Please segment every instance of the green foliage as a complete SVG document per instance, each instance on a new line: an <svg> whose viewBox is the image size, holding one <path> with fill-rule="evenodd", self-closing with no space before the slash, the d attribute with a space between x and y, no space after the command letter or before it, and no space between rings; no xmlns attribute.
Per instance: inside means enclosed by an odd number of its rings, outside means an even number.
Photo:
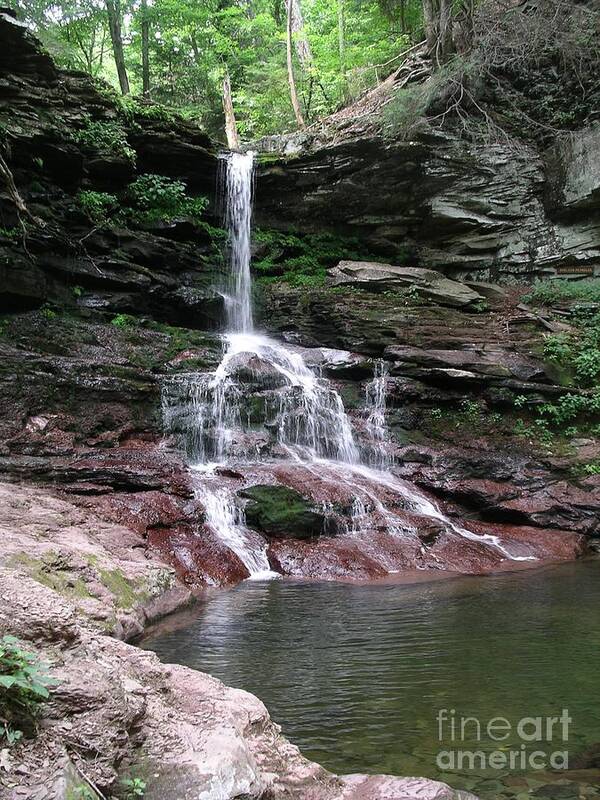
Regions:
<svg viewBox="0 0 600 800"><path fill-rule="evenodd" d="M423 83L409 84L396 92L392 100L386 105L383 116L383 129L386 136L399 137L408 137L425 118L435 115L434 107L450 85L464 81L468 73L474 70L474 65L463 57L456 56L436 71L429 80Z"/></svg>
<svg viewBox="0 0 600 800"><path fill-rule="evenodd" d="M54 320L57 316L57 312L48 306L43 306L40 310L41 315L43 316L45 320L50 321Z"/></svg>
<svg viewBox="0 0 600 800"><path fill-rule="evenodd" d="M0 738L6 739L9 744L15 743L21 736L20 727L32 728L41 703L49 697L48 687L54 683L48 676L36 657L21 648L17 639L12 636L5 635L0 640Z"/></svg>
<svg viewBox="0 0 600 800"><path fill-rule="evenodd" d="M515 423L514 432L517 436L528 439L532 445L539 445L545 449L551 449L555 442L555 435L550 429L546 420L542 419L536 419L529 423L519 418Z"/></svg>
<svg viewBox="0 0 600 800"><path fill-rule="evenodd" d="M80 298L83 294L83 288L80 286L76 286L72 287L72 292L75 298Z"/></svg>
<svg viewBox="0 0 600 800"><path fill-rule="evenodd" d="M144 797L146 789L146 782L137 776L132 778L125 778L121 780L121 784L125 791L124 796L124 800L134 800L138 798Z"/></svg>
<svg viewBox="0 0 600 800"><path fill-rule="evenodd" d="M600 475L600 462L597 461L581 465L580 470L583 475L588 476Z"/></svg>
<svg viewBox="0 0 600 800"><path fill-rule="evenodd" d="M96 84L101 93L118 107L125 121L147 118L166 121L174 108L184 116L200 120L209 133L223 139L221 93L224 64L231 74L234 104L241 133L246 140L296 127L288 89L286 62L286 9L283 0L253 0L250 11L246 4L211 0L156 0L144 11L150 26L149 50L152 104L128 98L123 102L99 79ZM345 3L344 49L339 50L338 5L328 0L302 0L303 32L310 44L312 59L302 66L294 53L294 64L300 100L307 122L337 109L342 103L373 86L396 66L393 59L421 34L421 0L403 0L401 15L389 0L363 0ZM118 83L113 59L106 56L105 42L110 40L104 4L88 0L75 4L59 0L14 0L22 18L33 28L62 66L83 70L117 87ZM141 33L143 12L139 4L121 4L122 15L127 15L124 43L126 65L133 94L141 93Z"/></svg>
<svg viewBox="0 0 600 800"><path fill-rule="evenodd" d="M180 117L176 112L164 105L157 103L144 100L130 95L126 96L120 96L115 94L115 102L121 114L126 121L133 122L138 118L168 123L172 123Z"/></svg>
<svg viewBox="0 0 600 800"><path fill-rule="evenodd" d="M111 194L89 190L81 190L76 197L76 201L80 207L95 224L100 224L108 220L111 215L119 206L118 200L116 196Z"/></svg>
<svg viewBox="0 0 600 800"><path fill-rule="evenodd" d="M562 396L554 403L547 403L540 406L539 413L555 426L564 426L565 423L574 421L583 416L590 417L588 416L597 417L600 415L600 389L596 389L588 394L575 394L569 393Z"/></svg>
<svg viewBox="0 0 600 800"><path fill-rule="evenodd" d="M177 218L186 217L196 220L200 219L208 204L207 198L203 197L192 198L186 194L186 185L181 181L171 179L165 176L153 174L144 174L137 178L128 188L128 192L133 208L133 217L138 221L151 224L159 221L170 222Z"/></svg>
<svg viewBox="0 0 600 800"><path fill-rule="evenodd" d="M531 290L523 299L525 302L537 305L550 306L575 301L600 302L600 279L596 278L578 280L550 279L536 281Z"/></svg>
<svg viewBox="0 0 600 800"><path fill-rule="evenodd" d="M123 158L131 162L135 162L136 154L129 144L124 129L118 121L99 121L88 119L82 128L71 133L73 140L85 149L97 152L105 155Z"/></svg>
<svg viewBox="0 0 600 800"><path fill-rule="evenodd" d="M461 431L464 429L469 431L470 435L484 434L489 435L494 435L504 419L498 412L490 412L484 402L474 399L465 398L460 403L458 409L436 408L429 409L425 414L431 431L445 432L449 430Z"/></svg>
<svg viewBox="0 0 600 800"><path fill-rule="evenodd" d="M21 231L16 227L6 228L8 227L0 227L0 237L7 239L11 241L17 241L21 235Z"/></svg>
<svg viewBox="0 0 600 800"><path fill-rule="evenodd" d="M344 259L365 259L370 255L361 244L358 238L338 236L332 233L310 234L303 235L283 233L277 231L257 229L254 235L254 241L259 247L260 257L253 261L252 268L259 278L266 282L283 281L294 286L314 287L324 285L327 269Z"/></svg>
<svg viewBox="0 0 600 800"><path fill-rule="evenodd" d="M118 328L125 328L137 325L137 320L134 316L122 313L118 313L111 321L112 325Z"/></svg>

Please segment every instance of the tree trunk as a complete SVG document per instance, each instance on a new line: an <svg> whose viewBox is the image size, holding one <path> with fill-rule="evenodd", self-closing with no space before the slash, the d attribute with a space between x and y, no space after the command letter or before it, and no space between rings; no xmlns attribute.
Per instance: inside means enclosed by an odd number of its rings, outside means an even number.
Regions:
<svg viewBox="0 0 600 800"><path fill-rule="evenodd" d="M292 0L292 9L291 14L293 39L297 55L303 69L307 71L312 67L313 61L312 51L308 40L304 31L304 22L300 4L300 0ZM289 19L289 9L288 11L288 21Z"/></svg>
<svg viewBox="0 0 600 800"><path fill-rule="evenodd" d="M435 52L437 44L439 31L438 26L438 12L436 0L422 0L424 25L426 37L427 47L432 57Z"/></svg>
<svg viewBox="0 0 600 800"><path fill-rule="evenodd" d="M346 72L345 49L345 0L337 0L338 32L338 44L340 63L340 73L345 76Z"/></svg>
<svg viewBox="0 0 600 800"><path fill-rule="evenodd" d="M142 67L142 90L144 96L148 96L150 92L150 73L149 50L149 29L150 27L148 13L147 0L141 0L141 45Z"/></svg>
<svg viewBox="0 0 600 800"><path fill-rule="evenodd" d="M125 95L129 94L130 90L129 82L125 65L123 46L121 31L121 24L119 0L106 0L106 5L109 27L113 50L114 58L122 94Z"/></svg>
<svg viewBox="0 0 600 800"><path fill-rule="evenodd" d="M232 150L240 150L240 141L234 111L231 90L231 82L227 68L223 82L223 106L225 117L225 129L228 148Z"/></svg>
<svg viewBox="0 0 600 800"><path fill-rule="evenodd" d="M423 14L427 44L434 66L441 66L453 51L453 0L422 0Z"/></svg>
<svg viewBox="0 0 600 800"><path fill-rule="evenodd" d="M452 30L452 23L453 5L452 0L440 0L439 46L438 50L439 54L437 63L442 64L447 60L453 49Z"/></svg>
<svg viewBox="0 0 600 800"><path fill-rule="evenodd" d="M300 107L295 82L293 69L292 50L293 18L293 8L294 0L287 0L287 62L288 78L291 100L297 124L300 128L304 128L305 124Z"/></svg>

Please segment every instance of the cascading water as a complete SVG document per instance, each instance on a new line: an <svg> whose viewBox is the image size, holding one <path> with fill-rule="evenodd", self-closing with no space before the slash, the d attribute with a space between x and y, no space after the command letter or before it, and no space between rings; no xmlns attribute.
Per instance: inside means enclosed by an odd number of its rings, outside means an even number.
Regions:
<svg viewBox="0 0 600 800"><path fill-rule="evenodd" d="M367 418L366 422L368 431L374 443L371 459L374 465L382 468L389 464L389 459L384 445L387 438L386 415L386 382L388 371L387 365L383 359L379 359L375 365L373 380L366 384L365 393Z"/></svg>
<svg viewBox="0 0 600 800"><path fill-rule="evenodd" d="M224 219L229 236L231 292L226 298L228 330L234 332L250 332L253 328L253 319L251 297L251 277L250 272L253 169L254 153L226 153L220 157L221 167L225 171L224 180Z"/></svg>
<svg viewBox="0 0 600 800"><path fill-rule="evenodd" d="M224 462L249 465L264 461L262 450L265 438L274 432L280 460L300 462L316 475L325 470L355 496L347 532L355 535L375 525L394 535L411 534L400 516L379 499L375 487L380 486L392 493L415 515L438 521L457 536L486 543L510 559L521 560L519 556L510 555L495 536L475 534L454 524L439 511L435 504L385 469L391 465L386 452L386 367L383 361L376 362L373 380L366 386L366 427L370 442L361 452L340 396L331 383L308 367L301 352L253 331L250 266L253 154L230 153L222 156L224 216L229 236L230 266L230 287L225 293L227 324L222 361L213 373L178 376L163 388L163 409L167 430L182 431L189 458L198 471L198 494L205 508L206 522L223 543L239 556L252 578L270 574L265 542L246 528L243 511L233 492L217 484L213 467ZM258 415L248 384L262 405ZM323 510L334 508L326 502Z"/></svg>

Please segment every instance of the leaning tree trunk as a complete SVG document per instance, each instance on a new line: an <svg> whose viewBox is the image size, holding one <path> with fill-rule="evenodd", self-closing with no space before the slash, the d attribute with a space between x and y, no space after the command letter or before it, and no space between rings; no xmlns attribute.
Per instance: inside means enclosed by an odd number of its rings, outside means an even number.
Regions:
<svg viewBox="0 0 600 800"><path fill-rule="evenodd" d="M300 4L300 0L292 0L292 11L291 15L293 40L298 58L303 69L307 71L311 68L313 61L312 49L304 30L304 22Z"/></svg>
<svg viewBox="0 0 600 800"><path fill-rule="evenodd" d="M293 68L292 49L293 23L293 8L294 0L287 0L287 62L288 78L291 100L297 124L301 128L305 128L305 122L301 110L296 88Z"/></svg>
<svg viewBox="0 0 600 800"><path fill-rule="evenodd" d="M148 96L150 92L150 72L149 49L149 29L150 27L148 13L147 0L141 0L141 45L142 67L142 90L144 95Z"/></svg>
<svg viewBox="0 0 600 800"><path fill-rule="evenodd" d="M345 0L337 0L338 32L338 44L340 64L340 72L344 77L346 73L345 44L346 46L345 37Z"/></svg>
<svg viewBox="0 0 600 800"><path fill-rule="evenodd" d="M225 118L225 128L227 143L230 150L240 150L240 141L234 111L232 98L230 77L227 68L223 82L223 106Z"/></svg>
<svg viewBox="0 0 600 800"><path fill-rule="evenodd" d="M125 63L121 29L121 24L119 0L106 0L106 5L109 27L113 50L114 57L121 91L123 95L129 94L130 88Z"/></svg>

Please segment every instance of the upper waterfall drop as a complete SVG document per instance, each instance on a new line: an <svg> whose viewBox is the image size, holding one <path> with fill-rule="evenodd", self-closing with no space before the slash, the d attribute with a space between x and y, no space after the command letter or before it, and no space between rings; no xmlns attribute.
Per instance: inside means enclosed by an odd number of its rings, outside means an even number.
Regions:
<svg viewBox="0 0 600 800"><path fill-rule="evenodd" d="M253 330L250 264L251 256L251 229L254 152L245 153L232 152L220 155L224 178L221 182L223 186L224 222L229 235L230 269L230 292L226 297L227 319L227 331L237 333L247 333Z"/></svg>
<svg viewBox="0 0 600 800"><path fill-rule="evenodd" d="M372 380L366 385L361 427L354 427L337 386L322 373L326 350L309 349L277 341L255 330L252 311L251 236L254 153L231 153L221 155L220 190L228 236L230 263L229 291L223 293L226 301L226 332L223 338L224 352L215 371L174 376L163 388L163 410L166 427L180 434L197 478L197 495L204 504L206 524L228 549L237 555L252 577L271 577L267 541L246 525L244 506L237 486L221 486L218 467L234 466L243 480L246 469L254 481L282 467L286 470L298 469L317 486L324 480L331 490L354 498L346 527L348 535L359 536L378 531L415 541L422 552L423 546L413 520L421 517L426 525L440 524L451 536L480 543L515 561L531 558L508 550L496 535L475 533L452 522L422 491L393 475L386 420L387 364L382 360L376 361ZM335 504L326 496L322 503L327 515L336 515Z"/></svg>

